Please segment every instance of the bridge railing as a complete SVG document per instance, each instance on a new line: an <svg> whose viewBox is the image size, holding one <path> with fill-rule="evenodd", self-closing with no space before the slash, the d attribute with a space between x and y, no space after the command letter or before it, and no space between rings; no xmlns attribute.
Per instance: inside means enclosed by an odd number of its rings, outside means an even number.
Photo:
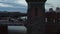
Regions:
<svg viewBox="0 0 60 34"><path fill-rule="evenodd" d="M50 23L60 23L60 13L48 12L46 13L45 22Z"/></svg>

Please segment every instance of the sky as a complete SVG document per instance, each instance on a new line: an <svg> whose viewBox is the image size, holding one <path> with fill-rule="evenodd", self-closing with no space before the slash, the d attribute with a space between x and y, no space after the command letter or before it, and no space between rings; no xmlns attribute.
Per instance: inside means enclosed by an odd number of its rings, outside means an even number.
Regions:
<svg viewBox="0 0 60 34"><path fill-rule="evenodd" d="M55 11L56 7L60 7L60 0L47 0L45 6L46 9L53 8Z"/></svg>
<svg viewBox="0 0 60 34"><path fill-rule="evenodd" d="M25 13L26 13L27 9L27 4L25 0L0 0L0 11L10 11L10 12L14 11L18 11L19 13L19 11Z"/></svg>
<svg viewBox="0 0 60 34"><path fill-rule="evenodd" d="M24 13L28 12L27 11L27 7L28 9L27 5L28 6L25 0L0 0L0 11L8 11L13 12L11 11L16 11ZM47 0L45 6L46 11L47 10L52 7L53 8L55 9L57 6L60 7L59 3L60 5L60 0Z"/></svg>

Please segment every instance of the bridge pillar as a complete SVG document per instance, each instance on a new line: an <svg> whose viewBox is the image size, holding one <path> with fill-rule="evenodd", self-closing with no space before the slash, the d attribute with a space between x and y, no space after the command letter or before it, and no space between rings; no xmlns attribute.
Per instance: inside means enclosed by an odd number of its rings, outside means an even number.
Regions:
<svg viewBox="0 0 60 34"><path fill-rule="evenodd" d="M26 25L28 33L29 34L43 34L43 32L44 28L43 30L45 23L44 25L45 21L45 4L46 0L26 0L26 1L28 4L28 11L27 12L28 16L27 14L28 20L27 18L28 21Z"/></svg>

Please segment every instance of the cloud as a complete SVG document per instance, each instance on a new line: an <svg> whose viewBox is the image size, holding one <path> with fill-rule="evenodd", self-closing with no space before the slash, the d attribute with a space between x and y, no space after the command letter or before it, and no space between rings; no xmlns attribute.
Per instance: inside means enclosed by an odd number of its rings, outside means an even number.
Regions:
<svg viewBox="0 0 60 34"><path fill-rule="evenodd" d="M25 6L27 6L27 2L26 4L25 0L0 0L0 2L4 2L11 3L21 4Z"/></svg>
<svg viewBox="0 0 60 34"><path fill-rule="evenodd" d="M25 8L26 10L27 6L21 4L11 3L4 2L0 2L0 7L7 7L18 8Z"/></svg>
<svg viewBox="0 0 60 34"><path fill-rule="evenodd" d="M0 0L0 2L5 3L12 3L13 5L13 3L21 5L27 6L27 4L25 0Z"/></svg>
<svg viewBox="0 0 60 34"><path fill-rule="evenodd" d="M0 7L14 7L14 6L6 4L0 3Z"/></svg>
<svg viewBox="0 0 60 34"><path fill-rule="evenodd" d="M27 6L27 4L25 0L17 0L16 3L21 4Z"/></svg>
<svg viewBox="0 0 60 34"><path fill-rule="evenodd" d="M53 8L55 11L56 7L60 7L60 1L59 3L60 0L47 0L45 5L45 9L49 10L49 8Z"/></svg>
<svg viewBox="0 0 60 34"><path fill-rule="evenodd" d="M0 0L0 7L6 7L4 8L8 7L11 8L9 7L13 8L17 8L18 10L18 8L23 9L27 9L27 2L26 4L25 0ZM23 11L23 10L22 9L22 11Z"/></svg>
<svg viewBox="0 0 60 34"><path fill-rule="evenodd" d="M19 11L23 13L26 13L27 11L27 2L26 4L25 0L0 0L0 11Z"/></svg>
<svg viewBox="0 0 60 34"><path fill-rule="evenodd" d="M60 6L60 1L59 3L60 0L47 0L46 4L47 3L49 3L56 7L59 6Z"/></svg>
<svg viewBox="0 0 60 34"><path fill-rule="evenodd" d="M0 2L4 2L11 3L15 3L16 0L0 0Z"/></svg>

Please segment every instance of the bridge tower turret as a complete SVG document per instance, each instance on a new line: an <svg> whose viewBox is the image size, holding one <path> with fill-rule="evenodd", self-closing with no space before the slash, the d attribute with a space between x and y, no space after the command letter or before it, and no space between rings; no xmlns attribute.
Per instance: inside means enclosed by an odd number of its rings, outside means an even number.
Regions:
<svg viewBox="0 0 60 34"><path fill-rule="evenodd" d="M43 17L45 14L45 4L46 0L26 0L28 4L28 13L27 11L28 15L28 19L32 19L38 17Z"/></svg>
<svg viewBox="0 0 60 34"><path fill-rule="evenodd" d="M28 23L26 24L27 26L28 34L41 34L41 31L43 33L44 28L43 30L44 26L41 24L44 24L45 20L45 4L46 0L26 0L27 4L28 4L28 8L27 13L28 14L27 17ZM38 30L39 30L39 31L38 32Z"/></svg>

